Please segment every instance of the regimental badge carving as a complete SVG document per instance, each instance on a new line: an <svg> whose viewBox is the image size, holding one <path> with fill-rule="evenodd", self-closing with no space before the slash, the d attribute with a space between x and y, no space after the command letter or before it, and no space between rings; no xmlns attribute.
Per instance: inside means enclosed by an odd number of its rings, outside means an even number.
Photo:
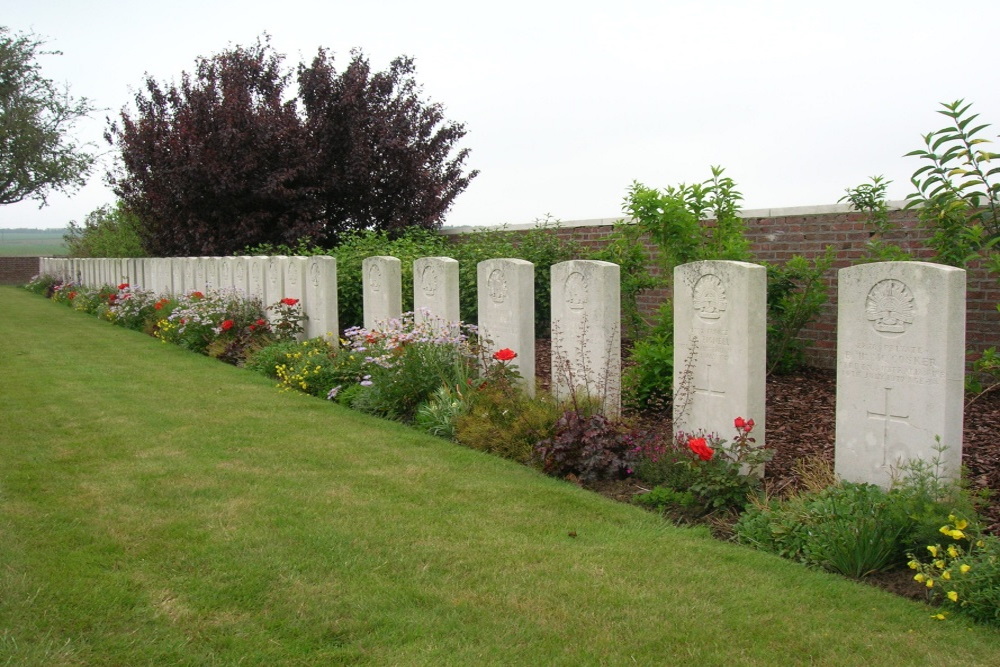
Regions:
<svg viewBox="0 0 1000 667"><path fill-rule="evenodd" d="M507 297L508 288L503 271L495 268L490 274L487 281L488 293L493 302L499 304L503 303Z"/></svg>
<svg viewBox="0 0 1000 667"><path fill-rule="evenodd" d="M370 264L368 272L369 285L372 292L380 292L382 288L382 272L380 266L374 262Z"/></svg>
<svg viewBox="0 0 1000 667"><path fill-rule="evenodd" d="M865 307L867 319L873 323L873 327L877 332L898 334L904 332L914 320L914 311L913 296L907 285L896 279L886 279L875 284L868 294Z"/></svg>
<svg viewBox="0 0 1000 667"><path fill-rule="evenodd" d="M434 297L438 290L440 281L439 272L435 266L428 264L423 270L421 276L421 289L427 297Z"/></svg>
<svg viewBox="0 0 1000 667"><path fill-rule="evenodd" d="M694 286L692 294L692 307L700 318L704 320L718 320L726 310L728 305L726 293L722 280L714 274L706 274L701 276Z"/></svg>
<svg viewBox="0 0 1000 667"><path fill-rule="evenodd" d="M320 276L320 268L319 263L314 261L310 264L309 271L309 276L313 287L318 289L321 281Z"/></svg>
<svg viewBox="0 0 1000 667"><path fill-rule="evenodd" d="M571 272L566 280L565 285L566 304L569 308L575 310L583 309L587 303L589 298L589 287L587 279L585 275L579 272Z"/></svg>
<svg viewBox="0 0 1000 667"><path fill-rule="evenodd" d="M297 286L299 279L299 274L300 270L298 266L291 264L287 266L286 280L285 281L287 286Z"/></svg>

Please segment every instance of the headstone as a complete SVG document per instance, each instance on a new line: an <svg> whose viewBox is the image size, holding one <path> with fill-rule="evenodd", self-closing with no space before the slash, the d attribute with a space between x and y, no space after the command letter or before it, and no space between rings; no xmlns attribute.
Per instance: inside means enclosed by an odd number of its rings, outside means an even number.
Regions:
<svg viewBox="0 0 1000 667"><path fill-rule="evenodd" d="M183 258L172 258L168 260L171 268L172 283L174 294L179 296L187 293L189 285L185 281L185 266Z"/></svg>
<svg viewBox="0 0 1000 667"><path fill-rule="evenodd" d="M845 268L839 271L838 309L835 471L844 481L867 482L887 487L900 465L918 459L928 462L939 459L943 476L957 478L962 458L966 284L965 270L923 262L881 262ZM936 452L938 442L947 449Z"/></svg>
<svg viewBox="0 0 1000 667"><path fill-rule="evenodd" d="M156 258L152 260L154 264L155 283L152 288L161 296L167 296L175 294L173 287L173 264L171 259L163 258Z"/></svg>
<svg viewBox="0 0 1000 667"><path fill-rule="evenodd" d="M620 413L621 374L620 269L618 265L604 261L572 260L551 266L552 304L551 367L553 392L557 399L566 399L574 395L598 400L602 413L612 418Z"/></svg>
<svg viewBox="0 0 1000 667"><path fill-rule="evenodd" d="M460 320L459 299L459 264L457 260L445 257L424 257L414 261L413 269L414 283L414 310L416 322L429 322L436 328L443 330L456 327Z"/></svg>
<svg viewBox="0 0 1000 667"><path fill-rule="evenodd" d="M254 298L261 302L265 308L269 305L265 300L266 296L266 269L269 257L265 256L254 256L247 259L247 277L248 283L247 287L250 298Z"/></svg>
<svg viewBox="0 0 1000 667"><path fill-rule="evenodd" d="M399 259L391 256L374 256L364 259L362 264L363 284L364 328L371 330L377 330L389 320L401 317L401 263Z"/></svg>
<svg viewBox="0 0 1000 667"><path fill-rule="evenodd" d="M306 267L305 271L304 296L308 317L305 323L306 338L325 337L335 346L339 343L337 276L336 258L329 256L314 256L305 259Z"/></svg>
<svg viewBox="0 0 1000 667"><path fill-rule="evenodd" d="M192 259L193 267L193 286L195 290L200 291L204 293L208 288L207 265L210 259L206 257L198 257Z"/></svg>
<svg viewBox="0 0 1000 667"><path fill-rule="evenodd" d="M673 431L715 433L727 443L735 436L734 421L737 417L754 420L753 436L758 447L765 446L765 435L767 275L765 267L751 263L731 261L701 261L675 267L673 277L674 344ZM762 474L763 470L755 468L754 473Z"/></svg>
<svg viewBox="0 0 1000 667"><path fill-rule="evenodd" d="M232 262L233 270L233 287L247 297L250 293L249 288L249 273L250 275L249 265L252 258L247 256L234 257Z"/></svg>
<svg viewBox="0 0 1000 667"><path fill-rule="evenodd" d="M477 264L478 322L480 337L487 345L487 354L491 355L501 349L510 349L518 355L514 362L522 378L522 386L531 397L535 395L535 333L534 264L522 259L490 259Z"/></svg>
<svg viewBox="0 0 1000 667"><path fill-rule="evenodd" d="M235 288L234 267L236 258L232 257L222 257L217 259L217 269L218 273L217 280L217 286L221 289L226 290ZM245 289L241 291L245 292Z"/></svg>
<svg viewBox="0 0 1000 667"><path fill-rule="evenodd" d="M282 279L283 288L281 296L276 301L282 298L293 298L299 301L299 305L306 320L302 322L303 332L297 335L298 340L305 340L306 336L306 323L311 316L309 310L310 304L304 299L306 258L297 256L281 258L280 268L283 272Z"/></svg>
<svg viewBox="0 0 1000 667"><path fill-rule="evenodd" d="M265 306L270 306L275 304L287 296L290 296L285 293L285 280L286 268L288 256L269 256L267 262L265 273Z"/></svg>
<svg viewBox="0 0 1000 667"><path fill-rule="evenodd" d="M201 291L197 284L195 277L195 269L197 258L193 257L181 258L183 270L183 277L184 293L189 294L195 291Z"/></svg>
<svg viewBox="0 0 1000 667"><path fill-rule="evenodd" d="M207 289L218 290L222 288L221 273L223 257L207 257L202 259L205 263L205 280Z"/></svg>

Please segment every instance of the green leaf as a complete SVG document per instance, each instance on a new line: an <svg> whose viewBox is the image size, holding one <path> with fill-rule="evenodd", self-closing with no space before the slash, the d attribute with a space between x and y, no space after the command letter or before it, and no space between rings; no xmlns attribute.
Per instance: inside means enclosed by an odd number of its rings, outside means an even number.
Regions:
<svg viewBox="0 0 1000 667"><path fill-rule="evenodd" d="M935 151L943 144L952 141L961 136L962 135L948 134L942 134L933 144L931 148Z"/></svg>

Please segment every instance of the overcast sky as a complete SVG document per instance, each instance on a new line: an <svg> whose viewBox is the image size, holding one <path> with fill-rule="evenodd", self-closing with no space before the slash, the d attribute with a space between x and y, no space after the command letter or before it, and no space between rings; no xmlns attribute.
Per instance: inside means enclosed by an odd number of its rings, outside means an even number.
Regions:
<svg viewBox="0 0 1000 667"><path fill-rule="evenodd" d="M746 209L834 204L851 187L879 173L890 179L889 199L902 199L910 192L909 177L920 161L902 155L923 145L920 136L947 123L936 111L940 102L965 98L991 127L984 136L994 140L1000 132L1000 84L993 72L995 26L1000 25L1000 1L972 0L952 5L921 0L757 1L667 0L480 3L436 0L217 1L1 0L0 24L21 32L34 31L64 55L42 58L43 73L106 110L76 128L77 137L96 143L109 161L114 155L101 138L107 116L118 114L148 73L165 83L192 69L197 56L209 56L233 44L248 45L266 31L290 66L311 58L322 45L346 62L351 48L360 46L379 70L400 54L413 55L425 97L444 106L447 119L466 124L467 166L482 172L456 200L445 225L525 224L548 214L564 221L618 216L627 187L635 180L654 187L704 180L716 164L738 183ZM54 196L43 210L31 202L0 207L0 227L61 227L114 198L99 169L84 189L70 197Z"/></svg>

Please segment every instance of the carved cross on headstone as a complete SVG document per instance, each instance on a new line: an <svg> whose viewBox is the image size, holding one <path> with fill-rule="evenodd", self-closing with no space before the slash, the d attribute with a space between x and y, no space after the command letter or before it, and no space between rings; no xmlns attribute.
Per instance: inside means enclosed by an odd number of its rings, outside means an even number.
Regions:
<svg viewBox="0 0 1000 667"><path fill-rule="evenodd" d="M882 412L873 411L869 409L867 412L868 419L882 420L882 432L883 466L888 465L888 445L889 427L892 422L908 425L909 415L893 414L890 408L890 401L891 387L885 387L884 402L884 407Z"/></svg>
<svg viewBox="0 0 1000 667"><path fill-rule="evenodd" d="M694 393L705 395L710 397L721 398L725 396L725 390L713 389L712 376L712 364L707 364L704 378L706 386L699 387L696 381L694 384Z"/></svg>

